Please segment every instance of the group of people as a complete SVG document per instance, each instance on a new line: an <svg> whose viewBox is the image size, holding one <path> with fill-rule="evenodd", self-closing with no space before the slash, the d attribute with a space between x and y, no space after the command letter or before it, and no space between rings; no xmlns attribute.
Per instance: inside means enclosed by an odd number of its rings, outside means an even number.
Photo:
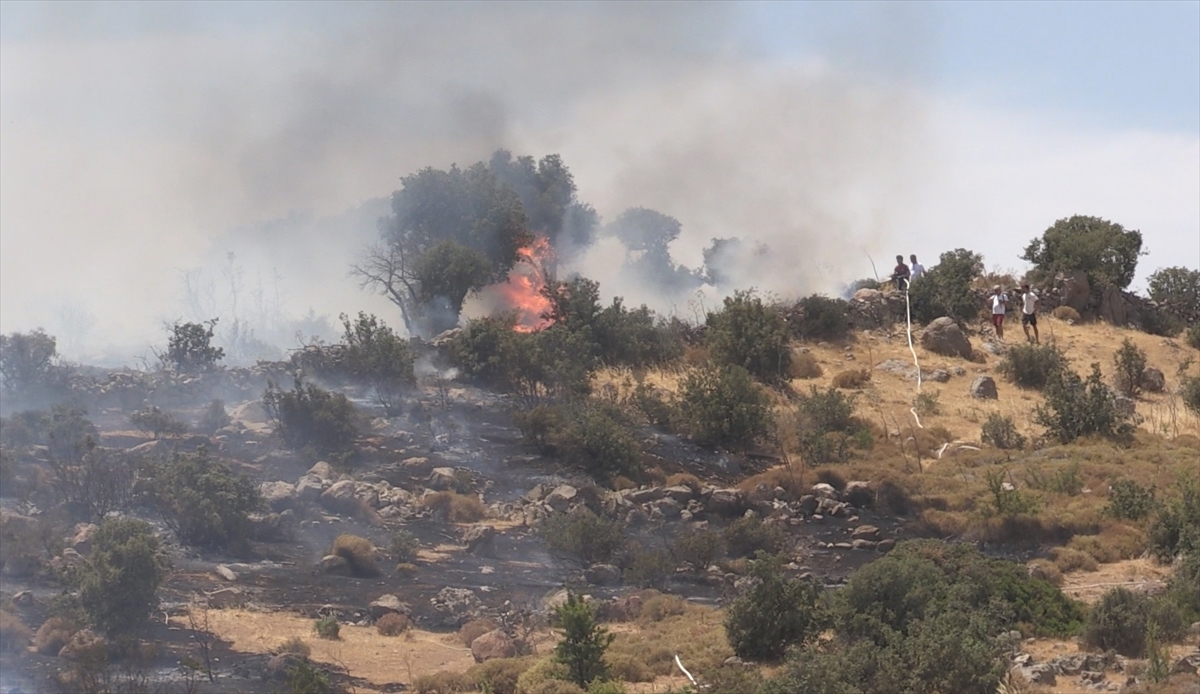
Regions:
<svg viewBox="0 0 1200 694"><path fill-rule="evenodd" d="M1037 321L1037 311L1040 300L1027 283L1021 286L1022 314L1022 326L1028 342L1040 343ZM896 255L897 264L891 278L898 290L904 291L925 272L925 268L918 262L916 254L911 254L909 258L912 266L905 263L902 255ZM999 285L995 285L989 299L991 306L992 323L999 339L1004 340L1003 323L1007 312L1008 296Z"/></svg>

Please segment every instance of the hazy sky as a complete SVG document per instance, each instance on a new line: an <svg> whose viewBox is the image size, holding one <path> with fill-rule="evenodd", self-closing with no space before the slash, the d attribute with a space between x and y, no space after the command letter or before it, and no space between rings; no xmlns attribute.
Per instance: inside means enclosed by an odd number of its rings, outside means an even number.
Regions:
<svg viewBox="0 0 1200 694"><path fill-rule="evenodd" d="M1200 266L1200 3L582 3L29 3L0 1L0 331L56 326L81 313L112 330L94 332L96 340L152 341L164 320L181 316L181 274L237 250L250 275L274 272L292 313L388 310L345 279L345 267L364 238L362 229L314 222L392 192L401 176L427 165L470 164L502 146L520 154L560 153L575 174L581 197L609 219L631 205L653 207L681 220L685 232L672 251L693 266L711 237L743 236L769 244L773 254L761 267L746 268L744 281L784 295L834 290L839 283L870 274L869 253L884 266L894 254L916 252L930 265L943 250L961 246L984 253L988 265L1022 270L1021 248L1057 219L1077 213L1104 217L1143 231L1148 250L1135 286L1161 265ZM603 246L580 269L601 279L604 291L647 301L639 287L617 286ZM271 236L247 231L276 219Z"/></svg>

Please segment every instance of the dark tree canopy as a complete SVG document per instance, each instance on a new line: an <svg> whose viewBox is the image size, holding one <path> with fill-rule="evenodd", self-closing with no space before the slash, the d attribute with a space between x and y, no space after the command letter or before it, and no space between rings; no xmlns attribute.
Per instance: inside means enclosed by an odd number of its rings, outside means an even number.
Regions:
<svg viewBox="0 0 1200 694"><path fill-rule="evenodd" d="M635 207L623 211L606 229L609 234L616 236L632 251L646 251L665 250L669 243L680 236L682 224L674 218L654 210L641 207Z"/></svg>
<svg viewBox="0 0 1200 694"><path fill-rule="evenodd" d="M1022 258L1034 264L1036 271L1049 275L1061 272L1083 271L1093 287L1115 286L1122 289L1127 288L1134 278L1138 256L1143 254L1141 231L1127 230L1120 224L1096 217L1076 215L1057 221L1038 238L1033 239L1025 249Z"/></svg>
<svg viewBox="0 0 1200 694"><path fill-rule="evenodd" d="M1160 268L1150 276L1148 284L1150 298L1159 303L1169 314L1186 323L1195 324L1200 323L1200 270L1195 270L1180 266Z"/></svg>
<svg viewBox="0 0 1200 694"><path fill-rule="evenodd" d="M489 163L489 170L500 180L511 187L519 197L528 221L528 230L536 235L546 237L560 253L570 247L585 247L591 243L599 217L591 206L578 201L576 187L573 176L558 154L547 155L537 162L530 156L515 157L506 150L496 150Z"/></svg>
<svg viewBox="0 0 1200 694"><path fill-rule="evenodd" d="M961 248L941 254L938 264L930 268L917 280L910 285L909 293L912 315L915 320L926 323L946 315L959 321L969 321L978 313L979 306L970 291L972 282L983 270L982 255Z"/></svg>

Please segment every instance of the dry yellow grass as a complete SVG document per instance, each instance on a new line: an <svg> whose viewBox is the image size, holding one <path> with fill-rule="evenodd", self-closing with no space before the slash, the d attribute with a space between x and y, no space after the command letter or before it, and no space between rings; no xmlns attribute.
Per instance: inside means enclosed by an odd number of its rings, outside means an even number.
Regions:
<svg viewBox="0 0 1200 694"><path fill-rule="evenodd" d="M211 610L208 614L210 630L221 639L228 641L233 649L248 653L271 653L289 638L298 637L311 646L311 659L316 662L347 667L353 676L364 678L377 688L358 688L360 692L378 691L391 682L410 684L413 678L440 671L466 671L474 662L469 650L461 645L456 634L438 634L413 628L400 638L379 635L375 628L341 625L339 641L328 641L312 637L313 620L293 613L279 612L262 612L239 610ZM172 625L187 629L186 618L175 618Z"/></svg>

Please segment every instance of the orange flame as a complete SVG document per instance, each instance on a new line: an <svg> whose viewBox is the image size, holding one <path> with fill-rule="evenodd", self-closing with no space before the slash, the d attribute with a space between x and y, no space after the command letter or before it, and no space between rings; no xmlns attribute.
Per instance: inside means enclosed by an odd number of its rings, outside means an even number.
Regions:
<svg viewBox="0 0 1200 694"><path fill-rule="evenodd" d="M506 282L497 286L498 292L506 306L506 310L515 311L517 319L514 329L520 332L532 332L549 326L553 322L544 316L551 310L551 302L541 293L546 284L546 266L553 258L553 251L547 238L539 237L530 245L518 250L519 259L510 272Z"/></svg>

